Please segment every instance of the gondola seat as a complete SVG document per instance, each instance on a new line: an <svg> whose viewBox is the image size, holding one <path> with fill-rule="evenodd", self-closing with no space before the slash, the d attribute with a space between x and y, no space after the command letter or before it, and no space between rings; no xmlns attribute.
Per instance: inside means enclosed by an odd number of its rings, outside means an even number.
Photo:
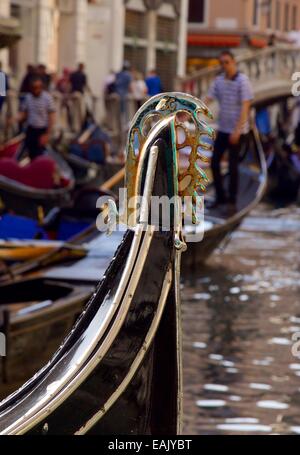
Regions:
<svg viewBox="0 0 300 455"><path fill-rule="evenodd" d="M76 143L71 144L70 149L70 153L78 157L86 160L92 162L99 164L104 165L106 161L105 156L105 148L103 142L95 141L97 142L92 142L88 144L83 144L83 145Z"/></svg>
<svg viewBox="0 0 300 455"><path fill-rule="evenodd" d="M1 147L0 148L0 159L5 158L11 158L15 157L19 148L20 144L19 142L15 142L17 143L8 144L7 146L7 144Z"/></svg>
<svg viewBox="0 0 300 455"><path fill-rule="evenodd" d="M42 156L37 158L27 165L22 167L17 161L12 158L3 158L0 162L0 175L33 188L47 190L54 189L58 187L63 187L68 185L68 180L59 176L56 163L51 157Z"/></svg>

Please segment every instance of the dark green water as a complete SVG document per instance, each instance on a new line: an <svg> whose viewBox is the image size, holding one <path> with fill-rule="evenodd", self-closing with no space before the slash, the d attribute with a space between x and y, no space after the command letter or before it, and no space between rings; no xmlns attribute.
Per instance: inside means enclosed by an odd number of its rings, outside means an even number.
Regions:
<svg viewBox="0 0 300 455"><path fill-rule="evenodd" d="M273 211L261 205L242 225L223 252L216 251L205 267L197 271L194 277L185 282L182 291L184 359L184 434L300 434L300 351L294 341L300 338L300 209L296 207L281 211Z"/></svg>

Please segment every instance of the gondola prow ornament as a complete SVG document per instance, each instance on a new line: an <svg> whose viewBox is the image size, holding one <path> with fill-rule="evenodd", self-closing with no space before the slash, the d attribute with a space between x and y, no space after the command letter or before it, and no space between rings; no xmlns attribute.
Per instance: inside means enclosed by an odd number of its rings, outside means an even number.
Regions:
<svg viewBox="0 0 300 455"><path fill-rule="evenodd" d="M207 162L207 158L202 152L212 151L212 143L215 137L214 130L205 122L205 118L212 119L212 114L204 104L194 97L184 93L164 93L151 98L139 110L132 121L128 136L126 152L126 169L125 184L127 201L124 205L126 209L118 221L124 222L128 226L133 227L137 225L139 220L141 205L139 198L141 194L141 183L143 179L143 170L148 157L147 151L159 140L164 140L166 144L166 149L173 164L172 176L177 195L180 200L176 201L174 211L178 223L177 244L182 245L179 238L182 233L182 225L180 213L182 209L182 204L189 200L192 214L192 222L197 225L197 211L200 200L199 196L205 192L208 181L205 172L200 168L199 161ZM179 168L179 155L183 150L189 154L187 168ZM110 201L109 208L109 219L115 220L117 213L116 207ZM110 231L113 223L108 223Z"/></svg>

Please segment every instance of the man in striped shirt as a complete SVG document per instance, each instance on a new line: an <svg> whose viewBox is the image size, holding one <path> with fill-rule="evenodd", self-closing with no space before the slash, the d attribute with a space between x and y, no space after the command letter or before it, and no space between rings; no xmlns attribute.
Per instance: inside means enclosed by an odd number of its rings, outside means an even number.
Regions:
<svg viewBox="0 0 300 455"><path fill-rule="evenodd" d="M20 123L27 121L27 127L25 143L25 148L28 150L31 160L44 153L45 148L49 141L49 137L55 121L55 106L54 101L51 95L43 89L43 82L39 76L34 76L31 81L31 92L26 95L25 99L21 105L19 116Z"/></svg>
<svg viewBox="0 0 300 455"><path fill-rule="evenodd" d="M247 139L249 131L249 116L251 104L253 97L253 91L248 77L238 71L236 61L234 55L229 51L223 51L220 56L220 63L223 71L214 81L209 90L208 95L205 101L209 104L214 98L218 101L220 108L217 137L215 142L212 163L212 169L216 194L215 202L210 206L214 208L226 203L229 203L229 211L233 212L235 211L238 188L238 175L239 151ZM225 194L220 167L221 160L226 149L229 153L229 173L230 175L228 195Z"/></svg>

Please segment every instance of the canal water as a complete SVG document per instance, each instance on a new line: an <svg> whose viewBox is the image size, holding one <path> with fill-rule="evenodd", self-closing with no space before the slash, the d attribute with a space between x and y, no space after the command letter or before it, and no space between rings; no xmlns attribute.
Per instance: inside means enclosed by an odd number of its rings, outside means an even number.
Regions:
<svg viewBox="0 0 300 455"><path fill-rule="evenodd" d="M183 316L184 378L184 434L300 434L300 342L300 291L300 209L295 207L275 211L265 205L260 205L244 222L223 250L216 251L204 266L183 282L182 297Z"/></svg>

